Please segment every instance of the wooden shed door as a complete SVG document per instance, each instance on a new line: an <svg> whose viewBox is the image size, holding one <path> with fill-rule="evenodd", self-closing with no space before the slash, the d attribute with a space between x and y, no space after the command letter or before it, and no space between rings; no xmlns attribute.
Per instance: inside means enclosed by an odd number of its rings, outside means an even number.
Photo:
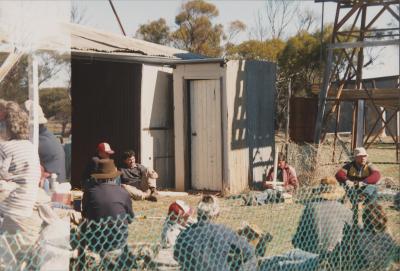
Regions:
<svg viewBox="0 0 400 271"><path fill-rule="evenodd" d="M194 80L190 82L190 98L191 156L191 184L193 189L205 189L213 191L222 191L222 164L221 119L221 105L220 84L220 80Z"/></svg>

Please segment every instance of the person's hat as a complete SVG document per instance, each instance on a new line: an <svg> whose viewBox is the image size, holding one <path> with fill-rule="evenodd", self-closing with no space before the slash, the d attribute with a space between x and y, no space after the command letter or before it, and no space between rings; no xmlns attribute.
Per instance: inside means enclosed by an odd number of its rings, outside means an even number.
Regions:
<svg viewBox="0 0 400 271"><path fill-rule="evenodd" d="M171 204L170 205L168 211L168 213L169 219L173 221L177 219L179 216L184 217L188 217L193 214L193 209L185 202L181 200L177 200Z"/></svg>
<svg viewBox="0 0 400 271"><path fill-rule="evenodd" d="M91 177L98 179L110 179L115 178L123 174L119 171L118 171L114 163L114 159L101 159L97 160L97 169L95 173L91 174Z"/></svg>
<svg viewBox="0 0 400 271"><path fill-rule="evenodd" d="M342 199L345 195L345 190L342 188L334 177L326 177L320 180L320 185L319 189L320 193L319 194L322 199L331 200L338 200Z"/></svg>
<svg viewBox="0 0 400 271"><path fill-rule="evenodd" d="M105 142L101 142L103 143L100 143L97 147L98 152L104 152L110 154L114 154L114 152L111 148L109 144Z"/></svg>
<svg viewBox="0 0 400 271"><path fill-rule="evenodd" d="M38 123L41 124L45 124L47 123L47 119L45 117L42 109L40 105L39 104L37 109L38 115ZM24 103L24 105L27 111L30 112L31 112L33 108L33 104L32 100L26 100Z"/></svg>
<svg viewBox="0 0 400 271"><path fill-rule="evenodd" d="M355 148L354 151L354 157L363 156L368 156L367 152L366 152L365 148L361 147L357 147L359 148Z"/></svg>

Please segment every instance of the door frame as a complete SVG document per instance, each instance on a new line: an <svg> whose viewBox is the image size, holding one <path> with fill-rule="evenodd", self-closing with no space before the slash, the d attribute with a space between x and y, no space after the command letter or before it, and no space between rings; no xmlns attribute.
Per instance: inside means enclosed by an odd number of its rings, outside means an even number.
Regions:
<svg viewBox="0 0 400 271"><path fill-rule="evenodd" d="M190 82L193 81L204 80L208 80L219 81L220 85L220 121L221 135L220 133L221 141L221 145L220 149L221 157L221 191L219 192L224 192L225 184L225 171L224 169L225 165L224 142L224 136L223 113L223 96L224 98L223 91L224 93L223 84L223 77L217 78L198 78L184 79L184 108L186 108L186 113L184 117L184 128L186 131L185 158L185 185L188 189L192 189L192 168L191 164L192 151L191 128L191 117L190 94Z"/></svg>

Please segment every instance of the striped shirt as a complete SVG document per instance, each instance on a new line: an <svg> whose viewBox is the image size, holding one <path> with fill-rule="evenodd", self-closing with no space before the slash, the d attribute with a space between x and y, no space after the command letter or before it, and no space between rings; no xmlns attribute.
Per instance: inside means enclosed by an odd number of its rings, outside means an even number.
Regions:
<svg viewBox="0 0 400 271"><path fill-rule="evenodd" d="M27 140L11 140L0 142L0 180L12 181L17 184L17 188L13 190L3 202L0 202L0 214L18 218L26 218L32 216L33 208L37 198L38 188L40 177L40 165L38 153L31 142Z"/></svg>

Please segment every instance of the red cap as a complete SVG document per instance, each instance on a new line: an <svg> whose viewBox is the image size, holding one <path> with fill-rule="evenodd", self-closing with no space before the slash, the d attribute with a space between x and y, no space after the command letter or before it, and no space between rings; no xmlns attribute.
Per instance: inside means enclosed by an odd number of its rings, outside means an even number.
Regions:
<svg viewBox="0 0 400 271"><path fill-rule="evenodd" d="M177 219L177 217L189 217L193 212L189 205L187 205L184 201L178 200L174 201L169 207L168 214L171 220L173 221Z"/></svg>
<svg viewBox="0 0 400 271"><path fill-rule="evenodd" d="M102 143L101 143L97 146L98 152L104 152L110 154L114 154L114 152L111 148L109 144L105 142L104 142Z"/></svg>

